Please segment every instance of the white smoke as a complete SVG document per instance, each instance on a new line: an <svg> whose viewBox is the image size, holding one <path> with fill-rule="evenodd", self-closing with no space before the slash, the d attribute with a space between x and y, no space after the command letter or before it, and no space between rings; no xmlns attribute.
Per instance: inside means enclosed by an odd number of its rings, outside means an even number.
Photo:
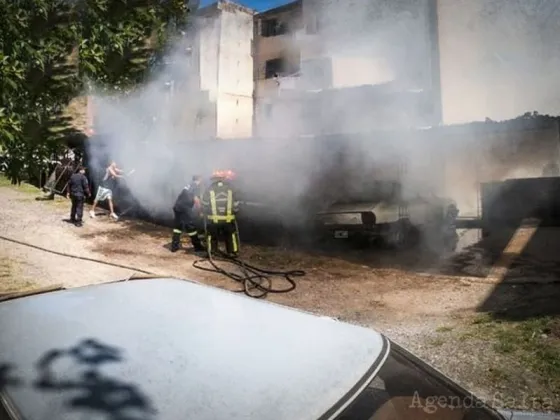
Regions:
<svg viewBox="0 0 560 420"><path fill-rule="evenodd" d="M301 76L297 77L295 89L268 100L273 109L270 119L262 120L257 106L255 120L259 128L259 137L252 139L212 139L216 124L232 113L239 113L239 118L229 118L232 134L236 124L247 125L253 121L253 111L242 113L227 99L218 107L215 101L230 94L245 103L253 100L238 93L249 78L242 77L253 68L244 61L250 56L252 16L239 12L221 20L211 17L201 18L189 29L184 41L173 48L164 67L145 85L126 97L110 98L95 93L96 131L109 139L105 151L92 145L89 151L98 166L103 166L106 153L126 170L136 168L135 174L127 180L129 189L141 205L155 215L169 215L174 197L193 174L207 175L216 168L235 169L243 180L244 190L253 201L264 200L281 209L295 221L310 204L325 205L374 177L400 180L410 195L443 192L445 150L434 145L435 139L413 129L434 123L432 102L439 93L435 90L434 65L428 0L303 0L304 24L312 17L318 22L318 32L312 35L285 36L286 49L296 48L301 54ZM530 109L558 111L560 104L552 92L559 81L548 82L560 57L549 35L551 22L539 29L540 15L529 13L536 0L526 0L524 8L501 1L498 16L482 3L491 4L491 0L441 1L439 28L444 117L451 121L480 120L487 116L513 117ZM508 70L485 69L471 52L482 46L501 60L508 60ZM538 45L538 33L551 46L548 53L531 51L531 46ZM315 72L312 58L326 58L320 73ZM331 134L330 138L308 139L307 134ZM220 57L228 65L219 69L212 57ZM516 100L502 94L499 81ZM406 174L398 173L401 166L406 168ZM221 43L212 42L220 34ZM244 74L238 66L247 66ZM379 134L381 129L393 134Z"/></svg>

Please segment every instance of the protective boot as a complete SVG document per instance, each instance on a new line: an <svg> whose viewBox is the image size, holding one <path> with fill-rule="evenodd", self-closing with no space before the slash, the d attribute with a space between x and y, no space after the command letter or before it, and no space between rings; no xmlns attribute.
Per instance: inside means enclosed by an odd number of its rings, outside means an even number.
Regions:
<svg viewBox="0 0 560 420"><path fill-rule="evenodd" d="M226 239L226 251L228 256L233 258L237 257L238 253L238 241L237 237L236 232L231 232L233 233L228 233Z"/></svg>
<svg viewBox="0 0 560 420"><path fill-rule="evenodd" d="M205 250L210 258L215 255L218 250L218 241L216 236L214 235L207 235L205 240L206 242L206 250Z"/></svg>
<svg viewBox="0 0 560 420"><path fill-rule="evenodd" d="M191 239L191 243L193 247L195 252L201 252L205 251L205 249L202 243L198 234L197 234L190 237Z"/></svg>
<svg viewBox="0 0 560 420"><path fill-rule="evenodd" d="M181 243L181 234L177 232L174 232L172 236L171 247L171 252L176 252L180 249Z"/></svg>

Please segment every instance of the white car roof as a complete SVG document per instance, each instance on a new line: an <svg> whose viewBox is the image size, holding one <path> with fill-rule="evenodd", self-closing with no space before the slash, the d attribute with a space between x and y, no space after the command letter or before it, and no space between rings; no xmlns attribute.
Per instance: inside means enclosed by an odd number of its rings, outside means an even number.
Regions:
<svg viewBox="0 0 560 420"><path fill-rule="evenodd" d="M3 394L17 407L23 417L29 420L50 418L60 420L84 418L195 419L297 420L331 418L373 377L387 356L389 342L376 331L299 311L196 283L177 279L150 279L91 286L26 297L0 303L0 372L8 370L19 383L6 380ZM116 391L122 401L107 400L108 391Z"/></svg>

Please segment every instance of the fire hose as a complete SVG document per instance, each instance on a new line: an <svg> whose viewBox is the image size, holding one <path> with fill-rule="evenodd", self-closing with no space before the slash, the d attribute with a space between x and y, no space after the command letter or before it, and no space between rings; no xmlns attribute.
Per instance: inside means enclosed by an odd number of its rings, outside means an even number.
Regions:
<svg viewBox="0 0 560 420"><path fill-rule="evenodd" d="M305 271L301 270L294 270L280 271L264 269L251 265L236 257L231 256L219 250L218 249L214 254L209 249L206 257L193 262L193 267L203 271L221 274L243 285L241 289L234 292L243 293L250 297L257 298L263 298L269 294L278 294L292 292L296 287L296 283L293 277L302 277L306 275ZM283 277L289 285L284 288L278 289L272 288L272 277ZM239 272L229 271L218 265L217 262L220 262L232 265L237 268ZM234 222L236 235L239 243L239 230L236 222ZM205 262L209 263L211 267L203 267L201 264ZM206 225L204 229L206 232Z"/></svg>
<svg viewBox="0 0 560 420"><path fill-rule="evenodd" d="M0 235L0 239L6 241L52 254L69 258L81 260L105 265L128 270L148 275L161 276L161 275L134 267L104 260L76 255L64 252L57 251L23 241L18 240Z"/></svg>
<svg viewBox="0 0 560 420"><path fill-rule="evenodd" d="M296 288L296 284L292 277L300 277L305 275L305 271L299 270L281 271L267 270L250 265L237 258L232 258L220 252L216 254L216 258L209 254L208 257L194 262L193 266L198 269L209 272L214 272L225 276L235 281L243 284L243 289L234 292L243 292L251 297L260 298L264 297L269 293L286 293L292 291ZM12 238L0 235L0 239L9 242L41 251L60 256L79 260L91 262L123 269L155 277L171 277L135 267L90 257L81 256L54 250ZM271 286L271 276L283 276L290 285L283 289L273 289ZM220 261L229 263L242 269L243 274L239 274L225 269L215 264ZM212 268L199 266L203 262L209 262Z"/></svg>
<svg viewBox="0 0 560 420"><path fill-rule="evenodd" d="M302 270L277 271L260 268L249 264L235 257L229 256L219 250L214 257L210 253L208 257L198 260L193 263L193 267L204 271L218 273L223 275L237 282L242 284L243 288L234 292L244 292L247 296L255 298L262 298L268 295L269 293L274 294L287 293L293 291L296 287L296 281L292 278L305 276L306 273ZM272 287L272 276L283 277L289 285L281 289L276 289ZM217 262L228 263L238 268L240 273L229 271L218 265ZM211 267L204 267L200 265L207 261Z"/></svg>

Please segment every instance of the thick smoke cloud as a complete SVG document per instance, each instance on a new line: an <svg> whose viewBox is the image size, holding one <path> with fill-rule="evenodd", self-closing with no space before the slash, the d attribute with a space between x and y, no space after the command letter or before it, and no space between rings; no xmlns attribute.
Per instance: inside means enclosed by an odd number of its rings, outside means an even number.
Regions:
<svg viewBox="0 0 560 420"><path fill-rule="evenodd" d="M293 224L303 220L307 210L323 208L335 201L350 197L374 179L399 180L408 196L448 193L442 184L445 149L433 144L440 140L410 130L432 124L430 101L434 98L428 0L303 0L305 20L313 16L318 32L312 38L301 32L290 39L302 56L301 75L289 91L282 88L282 77L278 98L271 103L273 110L268 120L256 119L264 135L251 140L229 139L213 141L206 136L212 101L204 92L209 87L201 85L200 73L216 71L209 63L200 63L190 47L211 48L205 37L218 33L222 24L213 18L198 19L188 31L184 41L173 48L163 69L156 72L150 82L126 97L110 98L95 93L96 130L108 139L104 151L93 144L89 151L98 167L103 167L108 155L126 169L137 169L127 181L130 191L141 205L155 216L170 215L173 198L194 173L208 175L213 169L231 168L237 171L248 201L266 201ZM509 118L526 111L528 106L520 103L528 97L535 110L551 110L560 106L541 76L554 67L557 59L551 56L544 67L534 56L531 46L550 36L540 31L529 6L537 1L525 1L525 9L508 7L509 2L497 2L493 13L489 0L442 2L441 19L451 13L452 5L470 10L470 18L461 23L464 31L457 42L467 51L453 50L453 35L445 34L453 24L452 18L443 28L445 52L442 56L444 115L455 121L480 120L487 116ZM463 62L463 56L469 56L470 39L491 27L496 31L486 39L487 51L506 49L506 40L523 38L525 47L512 50L511 54L494 54L508 61L509 74ZM505 81L518 88L518 98L513 107L499 93L492 101L481 100L481 91ZM530 93L517 85L517 79L534 86ZM485 104L484 115L479 113L480 104ZM328 137L309 138L311 134ZM457 22L463 16L455 13ZM530 74L537 75L531 83Z"/></svg>
<svg viewBox="0 0 560 420"><path fill-rule="evenodd" d="M543 114L558 115L560 111L560 100L557 94L560 90L560 80L551 76L560 63L560 43L557 35L560 28L560 7L557 0L458 0L456 1L439 1L441 66L443 90L444 119L447 124L462 123L488 118L499 121L516 117L530 111L537 111Z"/></svg>

